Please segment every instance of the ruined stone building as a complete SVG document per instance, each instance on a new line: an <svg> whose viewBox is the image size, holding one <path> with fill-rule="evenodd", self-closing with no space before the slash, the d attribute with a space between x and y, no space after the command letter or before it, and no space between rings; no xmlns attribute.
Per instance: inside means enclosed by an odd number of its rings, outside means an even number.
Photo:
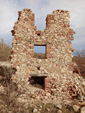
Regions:
<svg viewBox="0 0 85 113"><path fill-rule="evenodd" d="M47 15L46 20L46 26L45 30L37 30L36 26L35 25L35 16L30 9L22 9L24 10L18 12L18 14L19 16L17 21L14 26L14 30L11 31L13 36L14 36L12 43L12 52L11 57L12 69L16 71L15 72L12 76L12 80L18 85L18 89L22 90L21 89L29 87L30 83L30 79L34 81L34 83L42 84L44 88L43 87L43 92L46 93L46 92L52 95L60 95L60 94L69 92L70 86L73 86L74 82L73 81L73 76L74 72L73 70L72 53L74 50L72 46L73 34L75 33L72 28L70 28L69 18L70 18L69 12L65 10L56 10L52 12L53 13ZM42 58L37 58L34 53L34 47L36 46L41 47L39 46L44 46L45 50L45 56L42 60Z"/></svg>

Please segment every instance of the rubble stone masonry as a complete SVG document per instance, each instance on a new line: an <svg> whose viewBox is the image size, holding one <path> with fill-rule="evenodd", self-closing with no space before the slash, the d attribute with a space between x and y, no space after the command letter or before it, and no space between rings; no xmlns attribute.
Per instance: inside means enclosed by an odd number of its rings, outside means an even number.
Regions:
<svg viewBox="0 0 85 113"><path fill-rule="evenodd" d="M57 96L64 93L67 94L67 91L69 94L71 90L74 85L74 81L76 81L77 80L73 80L75 73L73 73L74 67L74 65L72 61L72 53L74 50L71 42L74 38L73 37L74 31L70 26L69 20L70 16L68 11L64 10L56 10L52 12L53 13L47 15L46 20L46 26L45 30L37 30L36 26L35 25L35 16L30 9L23 9L23 10L18 12L18 14L19 16L17 21L14 26L14 30L11 31L13 36L14 36L12 43L12 52L11 57L12 69L16 71L15 72L12 76L12 80L18 85L18 89L20 89L20 90L24 88L29 87L29 80L31 77L31 76L36 74L36 75L40 77L44 76L44 82L45 88L44 93L48 93L52 95L56 95ZM47 57L43 59L35 58L34 55L34 47L35 45L46 46L46 52L45 57Z"/></svg>

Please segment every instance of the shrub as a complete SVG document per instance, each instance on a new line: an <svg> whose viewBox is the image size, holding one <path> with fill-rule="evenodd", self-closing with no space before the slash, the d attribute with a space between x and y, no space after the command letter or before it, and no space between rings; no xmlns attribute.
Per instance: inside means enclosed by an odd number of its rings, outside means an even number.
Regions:
<svg viewBox="0 0 85 113"><path fill-rule="evenodd" d="M3 43L3 41L1 41L0 44L0 61L5 61L10 60L11 50L11 49L8 45Z"/></svg>

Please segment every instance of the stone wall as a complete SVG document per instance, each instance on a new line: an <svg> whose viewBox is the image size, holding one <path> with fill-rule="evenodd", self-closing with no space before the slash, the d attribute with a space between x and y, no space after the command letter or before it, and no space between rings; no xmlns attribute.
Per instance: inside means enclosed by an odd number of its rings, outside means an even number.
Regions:
<svg viewBox="0 0 85 113"><path fill-rule="evenodd" d="M31 77L31 74L36 74L40 76L42 76L42 74L46 76L45 81L45 92L49 92L51 95L57 92L59 94L68 90L68 87L73 85L74 84L72 79L73 73L73 65L74 65L72 61L72 53L74 50L72 47L71 39L72 40L74 39L72 34L76 33L70 28L69 17L70 19L69 13L68 11L60 10L56 10L52 12L52 14L47 15L46 20L46 27L44 31L42 30L37 30L35 23L34 13L29 9L24 9L21 11L19 11L19 16L17 21L14 26L14 30L12 30L12 33L14 37L12 43L12 52L11 57L12 57L11 61L12 65L12 69L16 70L12 77L13 82L17 83L18 84L18 88L21 90L24 84L24 87L28 87L29 86L29 82L28 82ZM34 58L34 45L45 45L46 47L46 57L47 58L43 59ZM39 66L39 70L38 68Z"/></svg>

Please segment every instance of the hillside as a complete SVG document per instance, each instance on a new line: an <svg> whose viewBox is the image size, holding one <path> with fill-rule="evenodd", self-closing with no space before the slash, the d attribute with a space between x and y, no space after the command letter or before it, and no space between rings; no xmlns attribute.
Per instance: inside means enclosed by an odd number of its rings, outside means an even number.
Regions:
<svg viewBox="0 0 85 113"><path fill-rule="evenodd" d="M74 62L76 62L80 70L81 75L84 76L85 76L85 58L74 56L73 59Z"/></svg>

